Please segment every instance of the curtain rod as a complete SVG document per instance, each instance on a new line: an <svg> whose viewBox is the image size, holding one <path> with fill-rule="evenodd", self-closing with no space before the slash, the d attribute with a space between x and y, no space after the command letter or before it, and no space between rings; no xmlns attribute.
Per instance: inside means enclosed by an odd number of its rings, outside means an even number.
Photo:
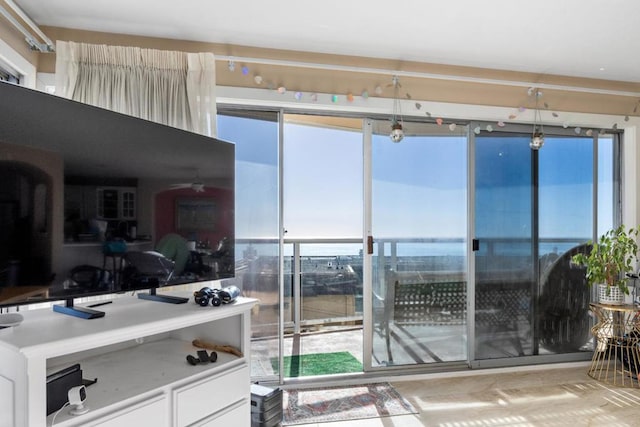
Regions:
<svg viewBox="0 0 640 427"><path fill-rule="evenodd" d="M48 38L25 12L12 0L4 0L4 3L24 22L44 41L44 43L40 43L33 34L23 27L4 7L0 6L0 13L8 19L12 25L22 33L26 38L26 40L32 49L38 50L41 52L54 52L55 48L53 43L50 38Z"/></svg>
<svg viewBox="0 0 640 427"><path fill-rule="evenodd" d="M640 97L640 92L635 92L611 90L574 86L558 85L530 82L516 81L482 78L454 75L407 71L395 70L380 68L363 67L285 60L259 58L243 57L224 55L215 55L216 60L290 67L316 69L332 71L340 71L357 73L378 74L382 74L391 76L408 77L454 81L458 81L468 83L491 84L496 85L529 88L534 87L540 89L544 89L597 94L631 97Z"/></svg>

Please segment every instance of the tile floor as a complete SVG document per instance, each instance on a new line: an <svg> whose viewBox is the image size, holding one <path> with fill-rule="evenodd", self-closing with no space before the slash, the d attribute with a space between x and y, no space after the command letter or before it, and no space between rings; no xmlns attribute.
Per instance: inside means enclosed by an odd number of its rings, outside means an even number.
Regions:
<svg viewBox="0 0 640 427"><path fill-rule="evenodd" d="M351 421L301 425L301 427L411 427L423 426L444 427L484 427L503 426L526 427L594 426L623 427L640 426L640 390L615 387L599 383L586 375L587 363L554 365L552 369L538 367L526 369L514 369L509 372L493 373L484 372L480 374L443 378L445 377L406 381L391 381L397 390L414 405L420 414Z"/></svg>
<svg viewBox="0 0 640 427"><path fill-rule="evenodd" d="M412 403L419 413L412 415L316 424L304 424L299 427L416 427L420 426L447 427L495 427L499 426L528 427L592 426L625 427L640 426L640 389L630 389L607 385L590 378L586 373L590 362L463 372L423 375L420 380L393 377L390 381L402 395ZM285 340L285 354L321 352L329 346L337 351L348 350L360 360L362 353L361 330L351 330L333 334L317 334ZM258 345L259 352L270 352Z"/></svg>

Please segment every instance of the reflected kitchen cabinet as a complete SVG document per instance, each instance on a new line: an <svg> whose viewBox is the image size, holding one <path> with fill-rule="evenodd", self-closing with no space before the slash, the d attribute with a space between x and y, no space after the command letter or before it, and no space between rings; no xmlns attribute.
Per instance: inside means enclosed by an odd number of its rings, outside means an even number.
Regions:
<svg viewBox="0 0 640 427"><path fill-rule="evenodd" d="M102 219L132 220L136 219L136 192L135 188L121 187L103 187L97 189L97 218Z"/></svg>

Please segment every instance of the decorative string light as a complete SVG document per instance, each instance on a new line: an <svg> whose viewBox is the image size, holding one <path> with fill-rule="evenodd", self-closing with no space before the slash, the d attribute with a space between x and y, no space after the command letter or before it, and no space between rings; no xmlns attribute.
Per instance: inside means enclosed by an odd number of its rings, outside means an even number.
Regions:
<svg viewBox="0 0 640 427"><path fill-rule="evenodd" d="M535 105L534 118L532 137L530 143L530 148L534 150L539 150L544 144L544 131L541 119L540 111L538 106L539 102L539 98L542 96L542 92L536 89L534 94L536 101Z"/></svg>
<svg viewBox="0 0 640 427"><path fill-rule="evenodd" d="M400 142L404 137L403 121L400 107L399 88L401 87L398 75L411 75L399 70L398 74L394 74L390 85L394 86L394 110L392 118L392 130L390 137L395 142ZM541 110L539 106L539 99L542 95L541 88L530 86L527 91L527 95L536 97L536 105L534 115L534 127L530 147L536 151L544 145L544 133L541 118ZM636 116L640 107L640 98L634 102L632 114L628 114L623 117L623 122L630 122L631 115ZM265 84L269 90L277 90L281 95L287 91L284 85L276 86L271 81ZM235 72L237 58L227 57L227 67L230 72ZM521 105L516 108L517 112L509 115L508 120L516 120L519 114L524 112L528 109ZM266 82L261 75L256 74L252 77L256 85L261 85ZM248 76L251 71L248 65L242 64L241 71L243 75ZM367 100L370 95L368 89L363 89L360 95L361 100ZM354 102L356 97L351 91L345 94L346 101ZM378 96L382 95L384 89L378 84L373 91ZM313 92L310 96L311 102L317 102L319 96ZM297 101L303 99L302 92L295 92L294 96ZM336 93L330 97L332 103L336 103L340 100ZM420 102L414 102L415 110L420 111L423 107ZM506 127L505 121L496 121L497 127ZM552 118L559 118L559 113L551 112ZM430 111L424 111L425 115L431 119L432 115ZM577 127L573 129L579 134L583 132L581 128ZM569 127L569 123L565 121L562 125L565 129ZM545 101L542 108L549 110L549 106ZM612 130L618 129L618 123L613 123ZM406 93L406 99L411 100L411 93ZM249 63L262 62L254 60L247 59ZM579 91L587 91L582 88L574 88ZM494 129L490 127L486 130L490 132ZM620 95L628 96L627 92ZM419 77L430 77L425 75ZM440 121L439 125L444 124Z"/></svg>
<svg viewBox="0 0 640 427"><path fill-rule="evenodd" d="M399 97L399 91L400 85L399 80L397 76L393 76L392 80L392 84L394 88L393 108L391 120L391 130L390 137L393 143L399 143L404 137L403 123L402 122L401 105Z"/></svg>

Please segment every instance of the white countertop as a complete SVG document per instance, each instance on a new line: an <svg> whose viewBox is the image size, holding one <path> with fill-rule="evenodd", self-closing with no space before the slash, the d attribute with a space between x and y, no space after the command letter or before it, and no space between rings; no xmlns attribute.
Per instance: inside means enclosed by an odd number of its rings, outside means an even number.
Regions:
<svg viewBox="0 0 640 427"><path fill-rule="evenodd" d="M92 241L90 242L64 242L63 246L66 247L102 247L104 242L98 241ZM152 243L152 240L136 240L132 242L126 242L128 247L133 246L139 246Z"/></svg>

